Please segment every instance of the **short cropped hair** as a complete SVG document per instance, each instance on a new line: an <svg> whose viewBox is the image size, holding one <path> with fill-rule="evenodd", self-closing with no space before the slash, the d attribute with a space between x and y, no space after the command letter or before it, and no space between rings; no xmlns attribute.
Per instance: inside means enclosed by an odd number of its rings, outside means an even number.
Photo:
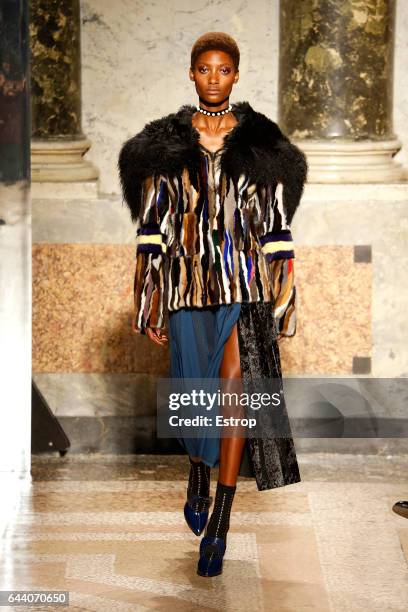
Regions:
<svg viewBox="0 0 408 612"><path fill-rule="evenodd" d="M236 41L229 35L223 32L207 32L198 38L192 47L191 56L191 68L194 69L195 63L199 55L204 52L210 50L220 50L229 54L233 60L236 71L239 68L240 52Z"/></svg>

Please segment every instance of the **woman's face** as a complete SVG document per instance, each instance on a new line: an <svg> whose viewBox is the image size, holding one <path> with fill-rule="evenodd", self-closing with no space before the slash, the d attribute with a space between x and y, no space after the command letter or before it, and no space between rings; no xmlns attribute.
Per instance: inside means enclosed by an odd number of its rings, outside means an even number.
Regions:
<svg viewBox="0 0 408 612"><path fill-rule="evenodd" d="M230 96L233 85L239 80L239 70L235 69L233 61L230 55L223 51L213 50L209 50L202 53L198 56L193 70L190 66L189 75L191 80L195 82L196 91L201 101L209 103L213 106L221 103Z"/></svg>

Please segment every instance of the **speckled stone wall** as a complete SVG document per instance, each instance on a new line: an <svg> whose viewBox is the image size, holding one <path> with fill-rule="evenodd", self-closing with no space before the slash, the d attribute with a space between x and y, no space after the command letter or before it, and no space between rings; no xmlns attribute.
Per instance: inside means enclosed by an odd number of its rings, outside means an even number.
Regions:
<svg viewBox="0 0 408 612"><path fill-rule="evenodd" d="M354 140L367 139L381 140L393 137L393 64L394 46L395 0L323 0L317 3L313 0L284 0L280 5L281 38L280 43L279 90L279 123L288 133L298 137L315 139L338 138Z"/></svg>
<svg viewBox="0 0 408 612"><path fill-rule="evenodd" d="M33 368L35 372L61 373L136 372L168 376L169 355L167 347L156 347L148 338L135 335L129 326L132 309L132 292L134 249L127 245L35 245L33 252ZM297 249L298 330L295 337L281 340L282 360L285 373L312 374L338 374L351 375L359 372L358 359L366 360L371 371L371 260L360 260L354 247L333 245L319 248L307 247Z"/></svg>
<svg viewBox="0 0 408 612"><path fill-rule="evenodd" d="M78 372L96 373L101 372L140 372L166 376L168 359L163 360L163 350L159 351L147 337L137 337L131 329L133 271L134 267L134 248L128 245L45 244L33 246L33 372L73 373Z"/></svg>
<svg viewBox="0 0 408 612"><path fill-rule="evenodd" d="M32 136L36 138L69 137L83 137L81 126L81 88L80 67L81 63L80 34L80 9L79 0L30 0L30 25L32 112Z"/></svg>

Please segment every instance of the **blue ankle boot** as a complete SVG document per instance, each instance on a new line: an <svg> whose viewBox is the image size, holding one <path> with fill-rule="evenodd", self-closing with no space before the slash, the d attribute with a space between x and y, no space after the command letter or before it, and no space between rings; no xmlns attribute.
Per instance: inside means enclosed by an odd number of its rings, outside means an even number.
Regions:
<svg viewBox="0 0 408 612"><path fill-rule="evenodd" d="M198 562L197 573L199 576L212 577L221 574L224 554L226 549L226 540L220 537L209 536L205 535L200 542L200 557Z"/></svg>
<svg viewBox="0 0 408 612"><path fill-rule="evenodd" d="M210 495L209 497L191 494L189 492L184 508L184 514L186 522L195 535L200 536L206 526L208 520L209 510L213 499Z"/></svg>
<svg viewBox="0 0 408 612"><path fill-rule="evenodd" d="M200 544L200 557L198 562L197 573L202 576L212 577L222 573L223 558L225 553L227 541L227 534L229 529L229 525L231 508L236 489L236 485L228 485L224 484L218 480L216 492L213 512L208 524L205 534Z"/></svg>

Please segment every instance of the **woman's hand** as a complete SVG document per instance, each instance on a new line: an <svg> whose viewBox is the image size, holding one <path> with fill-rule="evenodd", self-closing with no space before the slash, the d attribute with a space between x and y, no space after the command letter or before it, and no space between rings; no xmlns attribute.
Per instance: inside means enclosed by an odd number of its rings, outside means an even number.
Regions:
<svg viewBox="0 0 408 612"><path fill-rule="evenodd" d="M163 332L160 328L146 327L145 330L146 335L154 342L159 345L162 346L166 344L168 340L167 336ZM134 319L132 319L132 328L135 333L140 334L142 333L139 327L137 327Z"/></svg>
<svg viewBox="0 0 408 612"><path fill-rule="evenodd" d="M160 328L156 328L148 327L145 330L147 336L155 343L161 346L165 345L167 343L168 339L167 337Z"/></svg>

